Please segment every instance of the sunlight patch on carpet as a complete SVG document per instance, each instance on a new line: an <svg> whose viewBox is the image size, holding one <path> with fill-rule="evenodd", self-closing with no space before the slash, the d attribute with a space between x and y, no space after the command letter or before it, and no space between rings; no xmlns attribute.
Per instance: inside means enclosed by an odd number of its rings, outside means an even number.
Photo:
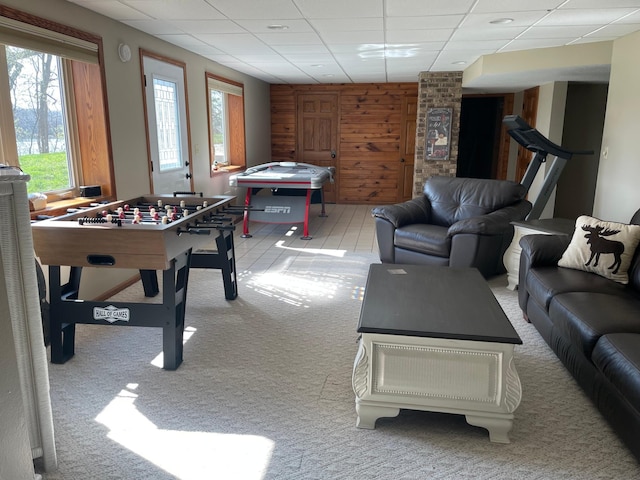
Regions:
<svg viewBox="0 0 640 480"><path fill-rule="evenodd" d="M262 436L252 435L226 434L213 432L161 429L137 409L135 403L138 399L137 384L129 384L95 417L96 421L108 428L107 437L177 478L184 480L211 478L240 478L250 480L262 480L266 474L274 448L274 442Z"/></svg>
<svg viewBox="0 0 640 480"><path fill-rule="evenodd" d="M284 245L284 240L279 240L281 241L276 242L275 247L287 250L303 252L307 253L325 255L342 258L346 255L347 251L348 250L340 249L310 248L301 248L289 247Z"/></svg>
<svg viewBox="0 0 640 480"><path fill-rule="evenodd" d="M332 274L320 274L313 272L293 272L292 271L270 271L258 274L252 275L247 283L246 287L264 295L292 305L307 308L313 300L335 298L339 290L345 288L345 283L340 275Z"/></svg>

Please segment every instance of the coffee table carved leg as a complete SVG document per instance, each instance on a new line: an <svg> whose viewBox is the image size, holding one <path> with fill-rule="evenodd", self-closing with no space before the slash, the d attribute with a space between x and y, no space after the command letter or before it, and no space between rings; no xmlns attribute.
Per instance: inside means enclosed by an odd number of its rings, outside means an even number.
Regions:
<svg viewBox="0 0 640 480"><path fill-rule="evenodd" d="M487 416L471 415L467 414L465 417L468 424L488 429L490 441L496 443L510 443L508 434L512 428L513 422L513 415L508 415L503 417L493 416Z"/></svg>
<svg viewBox="0 0 640 480"><path fill-rule="evenodd" d="M377 405L367 405L356 401L356 408L357 416L356 427L366 429L375 429L375 424L378 418L385 417L394 417L398 415L400 410L399 408L389 407Z"/></svg>

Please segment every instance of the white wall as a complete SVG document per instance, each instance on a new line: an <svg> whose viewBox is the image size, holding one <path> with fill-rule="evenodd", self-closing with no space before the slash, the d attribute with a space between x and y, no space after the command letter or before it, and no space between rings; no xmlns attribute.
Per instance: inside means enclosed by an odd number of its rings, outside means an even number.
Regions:
<svg viewBox="0 0 640 480"><path fill-rule="evenodd" d="M602 144L602 151L600 157L593 213L596 217L608 220L628 222L633 214L640 206L640 191L638 179L640 179L640 145L639 141L640 123L640 96L637 89L640 84L640 62L638 62L638 52L640 48L640 31L615 41L613 49L610 80ZM605 157L604 151L609 151Z"/></svg>

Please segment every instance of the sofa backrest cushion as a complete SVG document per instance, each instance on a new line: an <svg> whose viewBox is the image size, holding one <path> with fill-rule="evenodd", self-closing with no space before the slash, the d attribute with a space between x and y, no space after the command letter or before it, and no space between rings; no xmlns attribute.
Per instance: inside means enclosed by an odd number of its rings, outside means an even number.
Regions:
<svg viewBox="0 0 640 480"><path fill-rule="evenodd" d="M629 280L629 286L640 292L640 247L637 248L633 258L628 272ZM640 209L635 212L630 221L630 224L640 225Z"/></svg>
<svg viewBox="0 0 640 480"><path fill-rule="evenodd" d="M492 212L515 203L524 199L526 195L526 189L523 185L510 181L497 180L438 176L432 176L425 181L424 194L431 205L432 215L430 223L447 227L458 221Z"/></svg>

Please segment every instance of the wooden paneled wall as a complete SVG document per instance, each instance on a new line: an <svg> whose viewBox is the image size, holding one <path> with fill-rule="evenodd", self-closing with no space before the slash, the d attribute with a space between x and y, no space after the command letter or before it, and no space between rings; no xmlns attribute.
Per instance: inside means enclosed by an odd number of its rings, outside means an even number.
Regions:
<svg viewBox="0 0 640 480"><path fill-rule="evenodd" d="M338 142L335 161L336 171L336 203L365 203L378 204L393 203L401 200L404 177L404 160L400 151L401 135L407 129L403 127L403 100L408 97L418 98L418 82L411 83L358 84L289 85L271 85L271 117L272 161L298 161L300 157L297 152L297 97L305 94L338 93ZM410 133L415 135L415 129Z"/></svg>

